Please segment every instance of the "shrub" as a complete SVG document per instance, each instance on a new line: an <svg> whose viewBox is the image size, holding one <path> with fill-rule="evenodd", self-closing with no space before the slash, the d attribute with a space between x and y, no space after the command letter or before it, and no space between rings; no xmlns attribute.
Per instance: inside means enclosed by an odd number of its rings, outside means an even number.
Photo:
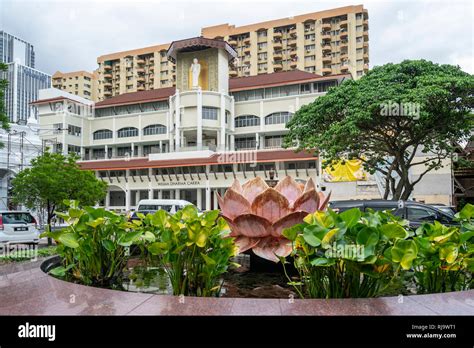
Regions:
<svg viewBox="0 0 474 348"><path fill-rule="evenodd" d="M231 258L236 255L237 249L232 238L227 237L230 232L226 221L220 217L218 211L209 211L200 215L196 207L192 206L187 206L175 214L171 215L162 210L146 216L141 215L141 229L144 233L152 232L157 240L148 246L148 251L167 272L175 295L208 296L215 296L219 294L221 286L220 276L227 271L231 263Z"/></svg>
<svg viewBox="0 0 474 348"><path fill-rule="evenodd" d="M474 239L474 226L472 220L474 216L474 206L468 204L456 215L456 219L460 222L460 226L447 227L436 221L433 224L429 223L425 223L416 230L417 235L414 239L418 247L420 255L415 262L415 268L414 275L418 293L431 293L462 290L469 289L472 285L472 272L474 272L474 246L472 242Z"/></svg>
<svg viewBox="0 0 474 348"><path fill-rule="evenodd" d="M64 203L70 207L66 213L55 213L69 223L67 227L58 231L48 231L40 235L52 238L58 243L57 252L62 260L62 266L53 269L51 273L57 276L71 278L87 285L112 286L119 283L128 260L128 247L139 240L142 236L142 231L134 231L134 225L128 222L125 216L116 214L101 208L86 207L79 209L76 201L68 201Z"/></svg>
<svg viewBox="0 0 474 348"><path fill-rule="evenodd" d="M331 210L326 212L318 211L305 217L303 224L299 224L284 230L283 235L292 241L293 249L294 265L299 274L299 281L290 281L301 297L319 298L374 297L382 293L392 282L399 275L400 271L410 269L413 261L417 255L417 247L414 241L407 239L409 235L407 231L405 222L388 213L382 212L363 212L355 208L338 214Z"/></svg>

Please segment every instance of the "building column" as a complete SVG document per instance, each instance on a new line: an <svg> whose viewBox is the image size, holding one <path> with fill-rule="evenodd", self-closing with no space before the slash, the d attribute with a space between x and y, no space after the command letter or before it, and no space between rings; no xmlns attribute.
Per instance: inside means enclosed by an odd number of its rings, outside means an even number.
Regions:
<svg viewBox="0 0 474 348"><path fill-rule="evenodd" d="M163 151L163 143L161 139L159 142L159 146L160 152L161 153L166 151Z"/></svg>
<svg viewBox="0 0 474 348"><path fill-rule="evenodd" d="M181 120L181 114L180 101L179 90L176 90L175 99L175 108L174 106L175 114L175 139L176 143L175 147L175 151L179 151L179 150L181 146L181 128L180 124Z"/></svg>
<svg viewBox="0 0 474 348"><path fill-rule="evenodd" d="M230 137L230 149L231 151L235 151L235 136L233 133Z"/></svg>
<svg viewBox="0 0 474 348"><path fill-rule="evenodd" d="M226 115L225 110L225 94L221 92L220 99L220 137L221 149L219 150L223 151L226 150L227 146L226 145L226 130L225 119Z"/></svg>
<svg viewBox="0 0 474 348"><path fill-rule="evenodd" d="M163 193L161 189L159 189L158 192L158 199L162 199L162 193Z"/></svg>
<svg viewBox="0 0 474 348"><path fill-rule="evenodd" d="M206 210L211 210L211 188L209 180L210 179L206 179ZM209 166L206 166L205 171L206 169L207 178L209 177Z"/></svg>
<svg viewBox="0 0 474 348"><path fill-rule="evenodd" d="M105 159L108 159L108 145L105 145L104 149L105 153Z"/></svg>
<svg viewBox="0 0 474 348"><path fill-rule="evenodd" d="M196 139L197 150L202 150L202 99L202 91L200 87L196 93L197 97L197 121L196 119L197 125L197 141Z"/></svg>
<svg viewBox="0 0 474 348"><path fill-rule="evenodd" d="M197 207L200 211L202 208L202 190L201 188L197 188Z"/></svg>
<svg viewBox="0 0 474 348"><path fill-rule="evenodd" d="M214 207L213 205L212 209L219 209L217 197L217 189L215 189L213 190L214 202Z"/></svg>
<svg viewBox="0 0 474 348"><path fill-rule="evenodd" d="M260 149L260 138L259 133L256 133L256 149Z"/></svg>
<svg viewBox="0 0 474 348"><path fill-rule="evenodd" d="M175 199L179 200L180 198L180 189L175 189Z"/></svg>
<svg viewBox="0 0 474 348"><path fill-rule="evenodd" d="M130 157L134 157L134 149L135 145L132 141L131 146L131 152Z"/></svg>
<svg viewBox="0 0 474 348"><path fill-rule="evenodd" d="M126 211L130 210L130 207L131 193L128 187L128 185L126 185L125 196L125 209Z"/></svg>
<svg viewBox="0 0 474 348"><path fill-rule="evenodd" d="M109 208L110 206L110 191L108 188L107 193L105 199L105 208Z"/></svg>

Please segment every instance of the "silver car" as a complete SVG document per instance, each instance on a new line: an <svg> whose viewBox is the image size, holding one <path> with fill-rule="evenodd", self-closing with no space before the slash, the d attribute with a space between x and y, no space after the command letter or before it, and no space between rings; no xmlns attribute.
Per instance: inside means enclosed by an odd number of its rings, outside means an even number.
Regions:
<svg viewBox="0 0 474 348"><path fill-rule="evenodd" d="M5 244L37 244L39 241L40 232L39 232L35 218L28 212L22 211L0 211L0 247Z"/></svg>

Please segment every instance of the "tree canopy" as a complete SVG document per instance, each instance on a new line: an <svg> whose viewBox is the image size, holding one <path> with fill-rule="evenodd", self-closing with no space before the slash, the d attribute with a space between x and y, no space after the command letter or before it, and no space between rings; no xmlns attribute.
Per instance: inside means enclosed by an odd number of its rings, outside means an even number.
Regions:
<svg viewBox="0 0 474 348"><path fill-rule="evenodd" d="M468 139L472 130L470 113L474 106L474 77L455 66L437 64L423 60L407 60L397 64L388 64L374 68L358 80L347 80L340 85L329 90L327 94L298 110L288 124L289 133L285 139L285 146L296 146L300 149L313 149L326 160L325 165L330 165L342 159L361 159L365 169L371 173L380 172L385 178L385 199L391 194L392 199L409 199L414 187L429 171L441 168L446 159L451 155L457 142ZM417 176L411 175L413 166L422 166Z"/></svg>
<svg viewBox="0 0 474 348"><path fill-rule="evenodd" d="M4 100L5 93L5 89L6 89L8 85L8 81L5 79L0 79L0 120L1 128L8 131L9 129L9 120L6 114L5 109L5 98ZM0 63L0 77L4 75L7 70L7 65L3 63ZM0 148L1 148L5 145L2 143L0 143Z"/></svg>
<svg viewBox="0 0 474 348"><path fill-rule="evenodd" d="M77 156L73 154L66 156L62 154L46 152L31 161L31 168L27 168L18 173L12 181L12 201L18 204L22 204L31 209L45 209L47 214L47 223L50 224L55 211L62 208L64 200L76 200L82 205L93 205L104 198L106 194L107 184L96 178L92 171L81 170L76 162Z"/></svg>

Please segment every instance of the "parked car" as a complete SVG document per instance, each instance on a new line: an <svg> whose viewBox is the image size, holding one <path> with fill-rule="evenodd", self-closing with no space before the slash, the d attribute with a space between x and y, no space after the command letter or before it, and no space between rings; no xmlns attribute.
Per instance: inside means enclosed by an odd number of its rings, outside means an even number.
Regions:
<svg viewBox="0 0 474 348"><path fill-rule="evenodd" d="M188 205L192 205L192 203L185 200L160 199L147 199L145 200L140 200L138 204L137 209L131 213L129 219L131 220L135 220L139 219L136 213L141 213L145 215L150 213L154 213L159 210L164 210L172 214L176 213L179 210L183 208Z"/></svg>
<svg viewBox="0 0 474 348"><path fill-rule="evenodd" d="M453 221L454 215L448 214L437 208L430 205L420 203L412 201L405 201L375 200L346 200L344 201L333 201L329 203L329 207L340 212L353 208L358 208L362 211L365 211L370 208L375 211L381 211L385 210L390 212L395 215L408 220L411 228L417 228L424 222L432 222L436 220L445 225L456 225L458 222Z"/></svg>
<svg viewBox="0 0 474 348"><path fill-rule="evenodd" d="M456 215L456 211L455 207L451 206L447 206L443 204L429 204L432 206L440 210L445 213L454 217L455 213Z"/></svg>
<svg viewBox="0 0 474 348"><path fill-rule="evenodd" d="M0 211L0 245L7 244L37 244L39 241L39 237L40 233L35 219L29 212L21 211Z"/></svg>

